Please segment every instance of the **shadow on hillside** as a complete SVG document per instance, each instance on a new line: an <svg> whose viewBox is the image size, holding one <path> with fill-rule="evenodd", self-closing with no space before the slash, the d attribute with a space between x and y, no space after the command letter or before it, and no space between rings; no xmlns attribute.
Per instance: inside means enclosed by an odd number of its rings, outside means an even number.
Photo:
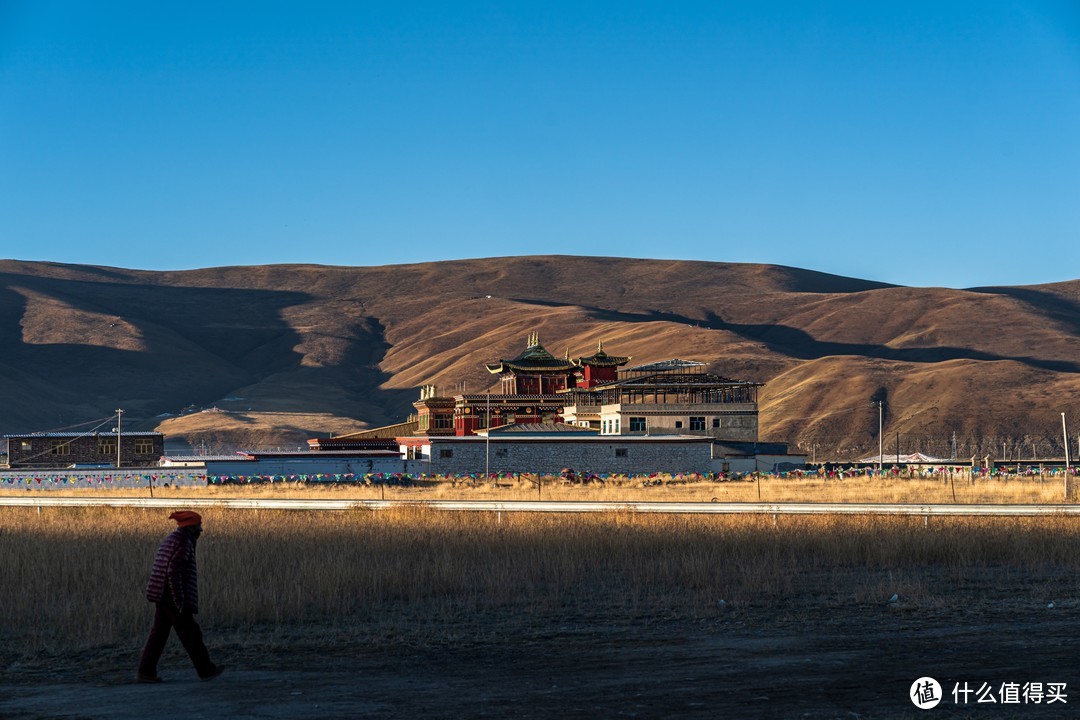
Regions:
<svg viewBox="0 0 1080 720"><path fill-rule="evenodd" d="M1036 311L1064 325L1073 336L1080 336L1080 303L1048 292L1021 287L992 287L988 288L975 288L968 291L985 294L1002 295L1010 297L1027 305Z"/></svg>
<svg viewBox="0 0 1080 720"><path fill-rule="evenodd" d="M293 350L299 336L281 320L281 309L308 300L305 294L240 289L167 287L103 283L0 274L0 337L5 349L5 363L43 386L39 401L72 408L77 417L47 415L49 423L82 421L89 407L107 413L120 406L130 411L132 419L211 403L235 388L299 365L300 357ZM53 313L36 318L38 322L56 323L56 327L25 328L28 299L9 287L21 287L93 316ZM133 327L144 350L128 350L107 346L109 335L128 325ZM23 331L87 337L87 342L25 343ZM2 421L4 425L40 421L41 413L31 408L12 408ZM94 333L106 338L98 345Z"/></svg>
<svg viewBox="0 0 1080 720"><path fill-rule="evenodd" d="M108 414L123 406L130 420L152 427L156 415L209 406L241 388L261 383L264 397L294 393L293 387L325 389L325 393L297 391L289 400L310 402L309 412L357 411L352 416L365 421L369 412L384 416L386 406L407 414L415 397L413 390L380 390L389 377L377 369L388 347L383 327L368 317L352 336L347 357L328 367L304 367L297 347L304 338L283 319L285 309L314 300L304 292L225 288L183 287L68 280L0 272L0 341L4 350L0 391L11 402L0 423L5 432L56 428ZM28 300L14 286L57 301L78 313L46 312L27 319ZM41 337L55 331L60 337L86 337L88 342L24 342L24 330ZM111 333L142 343L142 350L109 347ZM55 323L61 326L23 328L29 322ZM102 333L102 341L96 345L93 333ZM321 406L334 398L334 409Z"/></svg>
<svg viewBox="0 0 1080 720"><path fill-rule="evenodd" d="M751 341L763 344L772 351L792 358L811 360L834 355L858 356L914 363L933 363L959 359L989 361L1009 360L1039 369L1057 372L1080 372L1080 364L1066 361L1051 360L1027 356L1006 356L968 348L949 347L895 348L881 345L822 341L799 329L783 325L761 324L743 324L727 322L714 313L710 313L703 319L696 319L673 313L656 310L644 313L621 312L598 307L578 306L596 320L633 323L650 322L669 322L707 329L727 331ZM567 307L565 303L519 298L513 298L517 302L548 307ZM1055 297L1063 306L1072 304ZM1045 311L1046 305L1038 305L1039 309ZM1076 316L1071 321L1076 324Z"/></svg>
<svg viewBox="0 0 1080 720"><path fill-rule="evenodd" d="M376 427L403 422L409 414L415 412L412 403L419 398L418 389L388 389L383 386L391 380L391 375L382 370L380 366L390 348L383 323L371 316L364 316L361 321L346 328L338 328L339 332L347 332L350 342L342 360L331 366L301 368L294 376L305 384L326 388L336 396L348 398L348 416Z"/></svg>
<svg viewBox="0 0 1080 720"><path fill-rule="evenodd" d="M903 287L898 285L887 283L843 276L812 270L781 265L769 266L774 272L782 274L785 280L779 289L785 292L823 294L853 294L872 290Z"/></svg>

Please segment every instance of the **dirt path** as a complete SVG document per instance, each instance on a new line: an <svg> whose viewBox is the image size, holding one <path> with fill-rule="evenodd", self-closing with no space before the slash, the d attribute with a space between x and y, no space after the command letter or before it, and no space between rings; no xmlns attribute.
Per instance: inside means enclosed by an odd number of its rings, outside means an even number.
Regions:
<svg viewBox="0 0 1080 720"><path fill-rule="evenodd" d="M1044 607L963 609L934 612L917 609L866 607L798 614L776 609L737 613L713 623L659 622L642 627L604 627L591 623L553 625L522 640L509 631L504 639L459 643L451 647L311 647L283 649L257 658L220 656L230 669L221 678L202 684L178 654L168 655L161 671L169 681L151 686L131 683L130 659L122 655L59 669L10 665L0 681L0 719L138 720L220 718L570 718L904 718L908 717L1055 718L1080 716L1080 609L1060 606L1052 610ZM1001 683L1066 683L1067 702L1001 704ZM912 683L923 675L938 679L945 697L937 708L920 711L908 698ZM954 702L951 689L964 681L974 691L986 682L999 703Z"/></svg>

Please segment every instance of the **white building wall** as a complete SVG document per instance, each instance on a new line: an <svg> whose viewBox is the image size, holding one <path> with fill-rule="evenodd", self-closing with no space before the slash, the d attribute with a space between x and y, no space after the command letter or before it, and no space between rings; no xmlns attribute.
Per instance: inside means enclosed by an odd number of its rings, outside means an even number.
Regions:
<svg viewBox="0 0 1080 720"><path fill-rule="evenodd" d="M758 413L756 405L752 403L696 404L609 404L600 407L601 434L642 435L700 435L730 441L752 442L758 440ZM644 418L646 427L644 431L635 430L632 418ZM697 429L691 426L691 418L703 418L704 427Z"/></svg>

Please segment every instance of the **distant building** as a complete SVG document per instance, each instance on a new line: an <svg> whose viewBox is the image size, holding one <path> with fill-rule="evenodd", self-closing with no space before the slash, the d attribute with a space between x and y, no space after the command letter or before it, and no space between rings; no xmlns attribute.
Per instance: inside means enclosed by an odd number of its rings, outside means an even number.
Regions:
<svg viewBox="0 0 1080 720"><path fill-rule="evenodd" d="M477 436L418 436L398 438L403 460L425 461L429 466L428 473L444 474L516 472L558 474L563 468L595 473L647 474L656 472L689 473L769 472L791 470L805 465L806 455L789 455L786 443L718 442L706 436L678 435L602 435L592 429L560 423L539 423L507 426L480 431Z"/></svg>
<svg viewBox="0 0 1080 720"><path fill-rule="evenodd" d="M558 423L534 423L493 428L472 436L399 437L404 458L428 461L431 474L464 474L488 471L557 474L564 468L595 473L643 474L659 471L705 473L713 470L710 438L678 436L630 437L603 437L592 429Z"/></svg>
<svg viewBox="0 0 1080 720"><path fill-rule="evenodd" d="M389 438L395 433L403 462L425 462L430 473L521 472L555 473L566 467L589 472L622 473L677 472L736 472L784 470L805 464L805 456L788 455L786 444L758 442L758 393L761 383L734 380L709 372L703 362L674 359L621 370L631 357L608 355L600 342L593 354L571 359L568 351L561 359L544 349L537 333L530 334L525 349L515 357L484 364L488 372L499 376L499 392L441 395L433 384L424 386L416 403L416 421L333 438L309 440L311 450L359 450L376 438Z"/></svg>
<svg viewBox="0 0 1080 720"><path fill-rule="evenodd" d="M417 409L418 425L417 433L426 436L471 436L484 429L506 425L562 422L567 392L575 388L589 388L596 384L617 380L617 368L628 361L629 357L608 356L601 345L593 355L571 359L568 352L563 358L556 358L543 347L536 332L529 336L526 347L517 357L484 364L488 372L499 376L501 392L462 394L451 397L439 395L435 386L425 386L418 401L413 405Z"/></svg>
<svg viewBox="0 0 1080 720"><path fill-rule="evenodd" d="M147 467L156 465L164 453L164 435L156 432L123 432L119 436L115 433L38 432L38 433L3 435L7 450L7 465L12 468L40 467L45 468L90 467L116 467L119 447L119 459L122 467Z"/></svg>
<svg viewBox="0 0 1080 720"><path fill-rule="evenodd" d="M411 434L417 431L418 423L414 418L405 422L341 435L335 437L315 438L307 440L310 451L318 452L335 451L355 451L362 452L380 450L391 450L396 451L397 445L395 438L401 435Z"/></svg>
<svg viewBox="0 0 1080 720"><path fill-rule="evenodd" d="M237 477L256 478L278 477L284 480L326 481L331 482L339 480L341 475L360 476L379 473L386 475L403 474L417 474L428 471L426 463L412 463L405 461L393 442L394 449L377 449L337 451L333 450L266 452L240 452L230 455L204 456L173 456L162 459L162 467L179 467L201 469L212 483Z"/></svg>
<svg viewBox="0 0 1080 720"><path fill-rule="evenodd" d="M670 434L704 436L723 441L754 442L758 440L758 389L762 384L731 379L707 372L705 363L674 359L630 368L615 377L566 391L564 414L565 422L599 429L602 435L663 435Z"/></svg>
<svg viewBox="0 0 1080 720"><path fill-rule="evenodd" d="M434 386L425 386L414 406L419 414L416 434L426 436L472 436L485 429L507 425L563 422L596 430L603 435L693 435L727 441L754 442L758 440L758 383L735 380L707 372L705 363L675 359L620 370L631 358L606 354L600 342L595 353L575 359L553 357L541 344L537 334L531 334L526 349L515 358L485 364L486 369L500 378L501 392L440 396Z"/></svg>

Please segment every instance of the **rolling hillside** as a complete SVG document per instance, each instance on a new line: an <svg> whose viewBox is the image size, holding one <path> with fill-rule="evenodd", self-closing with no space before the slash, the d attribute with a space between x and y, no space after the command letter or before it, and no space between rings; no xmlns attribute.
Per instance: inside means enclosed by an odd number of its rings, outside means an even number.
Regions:
<svg viewBox="0 0 1080 720"><path fill-rule="evenodd" d="M1061 411L1075 419L1074 445L1080 422L1080 283L959 290L900 287L785 267L719 263L549 256L483 259L380 267L262 266L162 272L0 260L0 391L5 399L0 432L56 429L107 416L121 406L131 428L155 429L215 448L293 447L305 438L397 422L410 412L420 384L480 391L493 383L482 362L515 355L533 330L553 354L588 354L601 339L609 352L632 355L634 364L675 357L703 360L724 376L766 382L762 395L761 438L788 441L824 458L849 457L877 450L877 399L886 404L885 446L941 454L950 453L954 440L959 455L1024 451L1024 456L1061 454Z"/></svg>

